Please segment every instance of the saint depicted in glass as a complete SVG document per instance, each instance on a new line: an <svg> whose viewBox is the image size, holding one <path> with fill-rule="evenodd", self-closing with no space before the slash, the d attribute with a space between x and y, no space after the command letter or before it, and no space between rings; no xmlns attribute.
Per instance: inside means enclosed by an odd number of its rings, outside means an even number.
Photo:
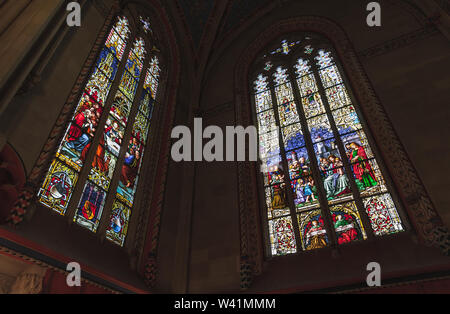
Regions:
<svg viewBox="0 0 450 314"><path fill-rule="evenodd" d="M124 107L119 105L118 97L116 96L114 105L112 106L102 135L93 160L89 176L89 180L86 184L83 196L94 189L100 193L107 195L116 166L116 163L123 145L123 140L128 118L131 108L128 106ZM129 52L129 57L126 62L126 68L122 76L119 87L118 95L126 95L121 100L131 105L134 101L136 90L135 86L138 84L146 52L144 47L145 43L142 39L137 39L134 44L133 49ZM74 219L77 223L90 229L91 231L96 232L103 209L104 203L98 203L96 209L95 215L87 216L80 208L77 212ZM130 79L133 83L129 83Z"/></svg>
<svg viewBox="0 0 450 314"><path fill-rule="evenodd" d="M97 232L102 221L105 228L106 238L120 246L124 245L132 212L146 145L150 142L149 129L160 81L161 69L158 57L153 53L159 51L155 46L150 20L141 16L135 27L141 27L148 41L141 37L136 38L132 46L127 49L128 38L131 33L128 18L118 17L107 36L104 45L101 49L84 86L82 92L47 175L38 194L39 202L65 216L82 170L88 178L83 182L80 199L72 207L76 206L73 220L79 225L93 232ZM144 79L142 91L138 91L138 85ZM152 50L152 54L148 56L148 46ZM105 210L109 217L102 217ZM111 86L117 86L113 91Z"/></svg>
<svg viewBox="0 0 450 314"><path fill-rule="evenodd" d="M270 53L278 56L273 60L265 55L263 65L254 82L254 104L259 137L259 147L269 225L272 255L283 255L297 252L297 246L306 251L326 247L331 243L327 230L333 230L338 246L367 239L367 229L371 228L376 236L399 232L404 230L396 208L363 127L356 105L351 99L342 73L331 50L316 47L310 36L298 41L283 40L280 47ZM365 215L371 227L364 225L360 215ZM300 238L295 240L295 227L299 230ZM323 215L324 211L329 211L329 215ZM295 64L291 69L287 64Z"/></svg>
<svg viewBox="0 0 450 314"><path fill-rule="evenodd" d="M75 183L79 173L85 164L91 145L92 141L98 130L98 125L103 114L105 102L109 94L112 83L115 78L128 39L129 31L128 20L124 17L119 17L117 23L112 28L94 67L62 140L56 154L56 158L51 167L44 181L43 186L39 192L39 198L41 203L64 215L71 197ZM64 197L65 201L57 203L51 195L45 192L48 187L48 183L55 180L54 170L56 165L70 175L66 176L71 179L71 188L66 190ZM111 175L110 170L116 160L99 149L96 155L100 159L95 162L95 168L100 172L92 175L92 179L100 184Z"/></svg>

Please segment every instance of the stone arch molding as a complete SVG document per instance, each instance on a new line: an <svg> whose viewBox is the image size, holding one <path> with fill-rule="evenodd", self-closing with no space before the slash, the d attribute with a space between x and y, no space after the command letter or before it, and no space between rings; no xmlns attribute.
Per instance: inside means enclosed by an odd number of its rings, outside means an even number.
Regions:
<svg viewBox="0 0 450 314"><path fill-rule="evenodd" d="M314 32L325 36L334 46L346 73L353 92L365 117L371 117L367 120L368 128L377 132L371 132L383 157L389 152L389 159L383 158L391 176L410 222L421 243L438 248L446 255L450 255L450 236L449 231L442 221L396 133L359 60L350 40L343 29L333 21L326 18L314 16L304 16L283 20L264 30L245 50L235 67L235 118L238 125L248 126L253 124L250 97L251 93L248 82L250 68L252 63L265 47L282 36L294 32ZM250 287L253 276L261 273L264 257L263 240L256 180L258 173L257 165L249 163L239 163L238 168L239 208L240 226L241 288L245 289Z"/></svg>

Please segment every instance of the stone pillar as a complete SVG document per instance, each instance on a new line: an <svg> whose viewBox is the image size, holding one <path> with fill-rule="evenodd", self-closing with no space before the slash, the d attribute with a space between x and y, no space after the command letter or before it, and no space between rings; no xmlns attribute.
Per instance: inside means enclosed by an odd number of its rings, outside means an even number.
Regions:
<svg viewBox="0 0 450 314"><path fill-rule="evenodd" d="M52 24L54 17L64 9L65 0L30 1L16 0L7 0L0 9L1 20L0 27L0 40L3 44L0 47L0 86L2 87L0 91L0 114L3 112L11 100L17 92L57 31L59 27Z"/></svg>

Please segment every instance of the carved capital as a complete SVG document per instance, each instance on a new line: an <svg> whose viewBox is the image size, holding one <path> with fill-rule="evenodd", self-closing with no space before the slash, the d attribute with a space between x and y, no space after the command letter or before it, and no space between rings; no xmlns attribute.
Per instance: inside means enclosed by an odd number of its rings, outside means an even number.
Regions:
<svg viewBox="0 0 450 314"><path fill-rule="evenodd" d="M23 272L17 276L15 281L11 288L10 293L13 294L39 294L42 290L43 279L46 271L46 269L38 266L33 265L28 269Z"/></svg>

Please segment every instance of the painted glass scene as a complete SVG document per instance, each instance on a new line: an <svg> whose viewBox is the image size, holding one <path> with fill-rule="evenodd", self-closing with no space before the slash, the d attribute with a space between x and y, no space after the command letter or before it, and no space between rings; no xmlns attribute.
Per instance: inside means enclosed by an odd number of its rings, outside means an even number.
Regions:
<svg viewBox="0 0 450 314"><path fill-rule="evenodd" d="M146 145L150 142L150 123L158 94L161 73L160 60L153 52L158 50L153 46L152 54L148 57L147 42L142 38L136 38L130 48L129 39L131 32L128 18L118 17L108 33L82 89L81 95L74 107L74 111L38 194L39 202L64 216L70 207L76 207L73 219L77 224L93 232L97 231L102 220L109 219L106 225L106 238L119 246L124 245L133 208ZM87 167L87 180L81 183L81 197L77 200L71 200L81 173ZM149 18L140 17L140 26L144 33L152 33ZM114 199L108 217L102 217L110 194ZM144 80L142 89L138 91L139 81ZM119 67L123 73L118 75Z"/></svg>
<svg viewBox="0 0 450 314"><path fill-rule="evenodd" d="M128 20L124 17L119 17L112 28L100 53L93 67L89 78L77 103L75 109L64 136L56 152L56 156L40 190L38 195L41 203L64 215L73 192L79 174L85 165L91 146L92 142L98 131L100 121L103 115L105 103L109 95L112 84L116 77L117 71L127 44L129 32ZM102 162L94 161L95 166L90 175L91 179L104 186L108 184L108 179L116 161L113 157L102 152L104 145L97 149L96 157L104 157ZM55 177L55 169L60 170L67 175ZM55 184L57 180L62 180L60 184ZM48 191L53 188L53 194ZM57 196L54 191L59 191Z"/></svg>
<svg viewBox="0 0 450 314"><path fill-rule="evenodd" d="M303 49L295 48L304 55L297 58L292 69L282 66L276 66L268 58L253 84L256 122L259 136L259 148L272 255L283 255L295 253L300 249L306 251L327 247L330 243L326 225L336 234L337 246L367 239L367 228L362 223L361 215L366 215L376 236L399 232L404 230L394 202L364 129L357 106L352 101L341 71L331 51L317 48L310 44L304 44ZM290 55L295 46L301 47L302 43L284 40L272 54ZM295 239L295 228L299 228L300 239ZM357 205L356 199L360 199L364 206ZM328 210L330 214L325 217L323 210Z"/></svg>

